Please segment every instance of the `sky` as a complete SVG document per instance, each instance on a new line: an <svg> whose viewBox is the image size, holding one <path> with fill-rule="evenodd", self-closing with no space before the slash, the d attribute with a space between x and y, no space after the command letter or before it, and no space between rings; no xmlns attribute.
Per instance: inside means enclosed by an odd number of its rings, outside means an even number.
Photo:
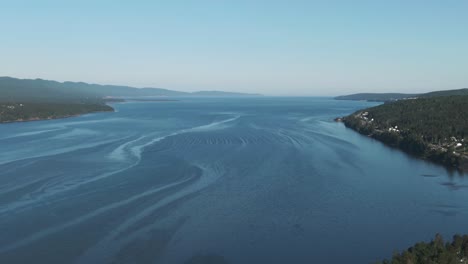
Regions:
<svg viewBox="0 0 468 264"><path fill-rule="evenodd" d="M39 78L63 81L80 81L94 83L128 85L138 87L158 87L183 91L214 90L261 93L268 95L335 95L362 92L424 92L468 87L468 0L401 0L305 1L245 0L221 1L135 0L131 1L85 0L70 1L66 0L0 0L0 75L21 78Z"/></svg>

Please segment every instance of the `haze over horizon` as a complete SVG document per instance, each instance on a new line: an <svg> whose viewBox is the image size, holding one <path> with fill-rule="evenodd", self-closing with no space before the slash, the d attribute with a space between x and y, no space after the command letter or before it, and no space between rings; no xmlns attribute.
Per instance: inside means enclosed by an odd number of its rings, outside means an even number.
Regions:
<svg viewBox="0 0 468 264"><path fill-rule="evenodd" d="M446 2L434 1L335 1L234 1L227 2L215 1L146 1L118 3L114 1L94 1L86 0L73 3L54 0L39 1L15 1L2 4L0 54L0 76L121 85L137 87L155 87L188 92L204 90L214 90L272 95L335 95L365 92L393 92L414 93L463 88L468 87L468 48L468 37L466 33L468 2L460 0Z"/></svg>

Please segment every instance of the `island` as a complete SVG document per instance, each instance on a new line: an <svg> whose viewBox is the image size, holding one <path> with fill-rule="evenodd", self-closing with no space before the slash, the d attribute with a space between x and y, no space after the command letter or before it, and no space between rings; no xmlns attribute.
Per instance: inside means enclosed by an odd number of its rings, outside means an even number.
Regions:
<svg viewBox="0 0 468 264"><path fill-rule="evenodd" d="M398 148L412 155L463 171L468 171L468 95L450 95L448 96L434 96L400 100L361 110L336 120L343 122L345 126L365 135L380 141L390 146Z"/></svg>
<svg viewBox="0 0 468 264"><path fill-rule="evenodd" d="M455 263L468 264L468 235L454 235L451 242L444 243L443 237L439 234L436 234L435 238L430 243L422 242L416 243L415 245L400 253L395 253L391 259L382 261L377 263L384 264L405 264L409 263L416 264L428 264L432 263L436 264L450 264Z"/></svg>

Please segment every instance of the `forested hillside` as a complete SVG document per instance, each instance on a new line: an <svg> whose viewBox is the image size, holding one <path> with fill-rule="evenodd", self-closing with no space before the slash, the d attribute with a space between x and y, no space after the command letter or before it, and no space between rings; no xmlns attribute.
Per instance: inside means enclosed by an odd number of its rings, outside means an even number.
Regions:
<svg viewBox="0 0 468 264"><path fill-rule="evenodd" d="M443 91L439 91L431 92L419 95L419 97L425 97L423 98L431 97L450 96L457 96L468 95L468 88L463 88L465 89L449 90Z"/></svg>
<svg viewBox="0 0 468 264"><path fill-rule="evenodd" d="M39 120L69 117L89 113L96 112L113 111L113 108L105 104L92 102L86 103L57 103L48 102L50 103L34 102L26 102L22 103L0 103L0 123Z"/></svg>
<svg viewBox="0 0 468 264"><path fill-rule="evenodd" d="M113 108L107 105L105 100L100 95L87 92L76 89L64 89L62 84L54 81L34 80L22 80L6 77L0 77L0 123L11 122L50 119L60 118L95 112L109 111L113 111Z"/></svg>
<svg viewBox="0 0 468 264"><path fill-rule="evenodd" d="M0 77L0 122L9 122L48 119L65 117L100 111L113 111L112 107L106 105L106 102L117 102L123 100L120 98L130 98L136 101L142 101L157 100L161 101L161 98L181 96L258 96L253 94L234 93L217 91L210 91L189 93L157 88L137 88L125 86L91 84L80 82L61 82L38 79L19 79L8 77Z"/></svg>
<svg viewBox="0 0 468 264"><path fill-rule="evenodd" d="M385 104L359 111L342 119L345 125L361 133L380 140L389 145L400 148L409 153L453 167L466 168L468 151L466 144L468 140L468 96L442 96L399 101Z"/></svg>
<svg viewBox="0 0 468 264"><path fill-rule="evenodd" d="M382 102L391 102L400 100L420 98L436 97L445 96L453 96L468 95L468 88L463 88L465 89L448 90L431 92L427 93L417 94L391 93L363 93L355 94L340 96L335 97L335 99L340 100L360 100Z"/></svg>
<svg viewBox="0 0 468 264"><path fill-rule="evenodd" d="M437 234L434 239L430 243L422 242L416 243L415 245L400 253L395 253L391 260L386 260L380 263L383 264L409 264L407 263L416 264L464 264L468 263L468 235L461 236L459 235L455 235L452 241L444 243L444 241L441 235Z"/></svg>
<svg viewBox="0 0 468 264"><path fill-rule="evenodd" d="M393 93L357 93L359 94L344 95L335 97L336 100L346 100L367 101L384 102L391 101L395 101L407 98L418 96L418 94L413 94Z"/></svg>
<svg viewBox="0 0 468 264"><path fill-rule="evenodd" d="M38 100L45 101L93 99L107 97L145 97L188 96L258 96L258 94L253 94L237 93L218 91L203 91L190 93L170 90L159 88L137 88L126 86L89 84L82 82L61 82L38 79L19 79L8 77L0 77L0 101L9 101Z"/></svg>
<svg viewBox="0 0 468 264"><path fill-rule="evenodd" d="M64 82L64 83L53 81L38 79L33 80L25 79L19 79L7 77L0 77L0 101L39 101L61 101L65 100L70 101L79 101L93 99L100 99L107 96L119 97L122 96L174 96L185 95L186 93L156 88L150 88L140 89L124 86L102 85L90 84L78 82Z"/></svg>

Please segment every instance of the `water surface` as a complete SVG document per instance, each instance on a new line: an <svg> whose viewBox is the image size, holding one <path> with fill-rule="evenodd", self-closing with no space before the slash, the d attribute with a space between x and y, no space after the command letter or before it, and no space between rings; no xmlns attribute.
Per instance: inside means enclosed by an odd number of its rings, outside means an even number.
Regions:
<svg viewBox="0 0 468 264"><path fill-rule="evenodd" d="M337 101L327 98L187 98L173 102L139 102L116 104L117 113L101 113L66 119L0 125L0 263L196 263L209 257L229 263L368 263L391 256L393 250L401 250L421 240L430 240L437 231L449 239L454 233L468 233L468 183L462 175L447 172L444 168L414 158L354 132L331 120L374 104L362 102Z"/></svg>

